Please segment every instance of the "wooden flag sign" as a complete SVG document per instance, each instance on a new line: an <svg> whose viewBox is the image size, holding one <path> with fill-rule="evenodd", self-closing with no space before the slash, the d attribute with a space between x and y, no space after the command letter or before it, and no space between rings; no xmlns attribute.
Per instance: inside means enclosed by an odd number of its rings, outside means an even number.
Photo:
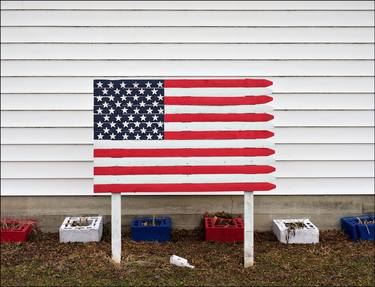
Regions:
<svg viewBox="0 0 375 287"><path fill-rule="evenodd" d="M273 189L272 178L269 174L274 171L271 160L267 157L274 153L272 146L267 140L273 136L272 125L268 122L273 119L272 109L268 104L272 99L268 88L272 83L267 80L257 79L217 80L94 80L94 192L197 192L264 191Z"/></svg>
<svg viewBox="0 0 375 287"><path fill-rule="evenodd" d="M274 134L271 122L273 109L269 104L272 100L270 87L273 83L264 79L199 79L169 80L125 79L117 80L99 79L94 81L94 193L112 193L112 253L114 262L121 262L121 193L208 192L232 192L245 191L245 234L244 255L245 267L253 265L253 191L268 191L275 188L272 174L275 170L272 157L274 151L271 139Z"/></svg>

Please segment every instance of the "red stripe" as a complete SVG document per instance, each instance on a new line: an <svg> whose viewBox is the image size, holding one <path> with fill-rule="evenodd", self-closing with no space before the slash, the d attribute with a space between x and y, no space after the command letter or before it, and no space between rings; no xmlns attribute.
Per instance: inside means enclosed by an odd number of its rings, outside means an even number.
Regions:
<svg viewBox="0 0 375 287"><path fill-rule="evenodd" d="M273 166L251 165L243 166L239 165L233 166L143 166L121 167L94 167L94 175L139 175L172 174L249 174L270 173L276 170Z"/></svg>
<svg viewBox="0 0 375 287"><path fill-rule="evenodd" d="M273 115L265 113L257 113L240 114L242 113L236 114L221 114L212 113L208 114L164 114L164 122L255 122L270 121L275 117Z"/></svg>
<svg viewBox="0 0 375 287"><path fill-rule="evenodd" d="M203 87L201 88L208 87L206 88L213 87L211 88L220 87L267 87L273 85L272 81L264 79L188 79L184 79L180 80L164 80L164 88L198 88Z"/></svg>
<svg viewBox="0 0 375 287"><path fill-rule="evenodd" d="M265 182L259 182L255 183L210 183L174 184L100 184L94 185L94 193L112 192L116 193L125 192L209 192L220 191L224 192L233 191L267 191L275 188L276 186L273 184Z"/></svg>
<svg viewBox="0 0 375 287"><path fill-rule="evenodd" d="M192 157L221 156L268 156L274 154L274 150L267 148L176 148L174 149L169 148L165 149L94 149L94 157L110 157L114 158L133 157Z"/></svg>
<svg viewBox="0 0 375 287"><path fill-rule="evenodd" d="M269 102L273 100L273 98L269 96L256 96L234 97L196 97L184 96L180 97L168 96L164 98L164 104L167 105L208 105L212 106L235 105L248 105L263 104Z"/></svg>
<svg viewBox="0 0 375 287"><path fill-rule="evenodd" d="M275 133L268 131L244 131L185 131L164 132L164 139L169 140L187 140L220 139L254 139L267 138L272 137Z"/></svg>

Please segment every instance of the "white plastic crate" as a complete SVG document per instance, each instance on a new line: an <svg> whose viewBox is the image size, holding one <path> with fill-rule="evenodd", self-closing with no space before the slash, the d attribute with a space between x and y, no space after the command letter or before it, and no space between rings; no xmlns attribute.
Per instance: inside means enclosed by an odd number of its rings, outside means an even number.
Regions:
<svg viewBox="0 0 375 287"><path fill-rule="evenodd" d="M66 217L60 228L59 233L60 241L61 243L68 242L98 242L101 240L103 228L103 221L102 216L94 216L90 217ZM85 226L74 226L80 220L85 222Z"/></svg>
<svg viewBox="0 0 375 287"><path fill-rule="evenodd" d="M319 243L319 229L308 219L274 219L273 222L273 232L277 237L279 241L283 243L298 244L304 244ZM303 223L304 227L303 228L291 229L287 227L288 223L294 223L299 222Z"/></svg>

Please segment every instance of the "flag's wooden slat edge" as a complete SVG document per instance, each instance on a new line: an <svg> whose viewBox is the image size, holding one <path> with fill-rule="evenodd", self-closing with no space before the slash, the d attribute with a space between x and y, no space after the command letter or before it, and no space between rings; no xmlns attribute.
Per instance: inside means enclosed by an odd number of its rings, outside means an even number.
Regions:
<svg viewBox="0 0 375 287"><path fill-rule="evenodd" d="M184 175L193 174L265 174L270 173L275 171L275 167L264 165L240 165L232 166L225 165L221 166L145 166L141 167L127 166L122 166L94 167L94 175L153 175L160 174L158 175L169 174L186 174Z"/></svg>
<svg viewBox="0 0 375 287"><path fill-rule="evenodd" d="M243 131L203 131L205 132L198 131L194 131L164 132L164 140L184 140L205 139L213 139L211 140L220 139L265 139L274 136L274 133L269 131Z"/></svg>
<svg viewBox="0 0 375 287"><path fill-rule="evenodd" d="M97 193L110 192L114 193L131 192L197 192L217 191L217 192L246 191L266 191L274 189L276 186L270 183L264 182L263 183L259 182L260 183L224 183L188 184L124 184L94 185L94 192Z"/></svg>
<svg viewBox="0 0 375 287"><path fill-rule="evenodd" d="M177 79L171 79L169 80L164 80L164 86L167 88L185 88L218 87L226 88L229 87L267 87L272 85L271 81L264 79L183 79L179 80Z"/></svg>
<svg viewBox="0 0 375 287"><path fill-rule="evenodd" d="M205 157L210 156L266 156L274 154L276 152L272 149L266 148L196 148L154 149L118 149L115 148L111 149L94 149L94 157L98 158L101 157L110 157L114 158L131 157L194 157L201 156Z"/></svg>

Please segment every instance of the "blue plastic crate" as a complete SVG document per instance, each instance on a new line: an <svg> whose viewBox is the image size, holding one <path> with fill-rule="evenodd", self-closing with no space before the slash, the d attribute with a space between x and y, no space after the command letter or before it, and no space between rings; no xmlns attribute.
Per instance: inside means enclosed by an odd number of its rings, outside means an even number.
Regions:
<svg viewBox="0 0 375 287"><path fill-rule="evenodd" d="M358 223L358 217L362 220L368 220L366 221L374 220L374 216L372 215L361 215L363 216L353 217L345 217L341 218L341 226L345 233L348 234L351 239L351 240L355 241L360 239L365 240L374 240L375 226L375 224L367 224L368 229L367 230L366 225Z"/></svg>
<svg viewBox="0 0 375 287"><path fill-rule="evenodd" d="M349 236L351 240L355 241L359 239L359 236L358 231L356 227L356 223L359 221L354 217L345 217L341 218L341 227L344 232Z"/></svg>
<svg viewBox="0 0 375 287"><path fill-rule="evenodd" d="M132 221L131 228L131 234L132 240L137 241L159 241L157 242L170 241L171 239L171 233L172 223L170 217L159 217L155 218L156 226L143 226L145 221L151 224L154 218L151 217L146 217L142 218L137 218Z"/></svg>
<svg viewBox="0 0 375 287"><path fill-rule="evenodd" d="M366 229L366 225L362 224L358 224L357 226L358 232L359 230L360 239L365 240L375 240L375 224L367 224L367 228ZM375 217L372 217L372 221L374 218Z"/></svg>

